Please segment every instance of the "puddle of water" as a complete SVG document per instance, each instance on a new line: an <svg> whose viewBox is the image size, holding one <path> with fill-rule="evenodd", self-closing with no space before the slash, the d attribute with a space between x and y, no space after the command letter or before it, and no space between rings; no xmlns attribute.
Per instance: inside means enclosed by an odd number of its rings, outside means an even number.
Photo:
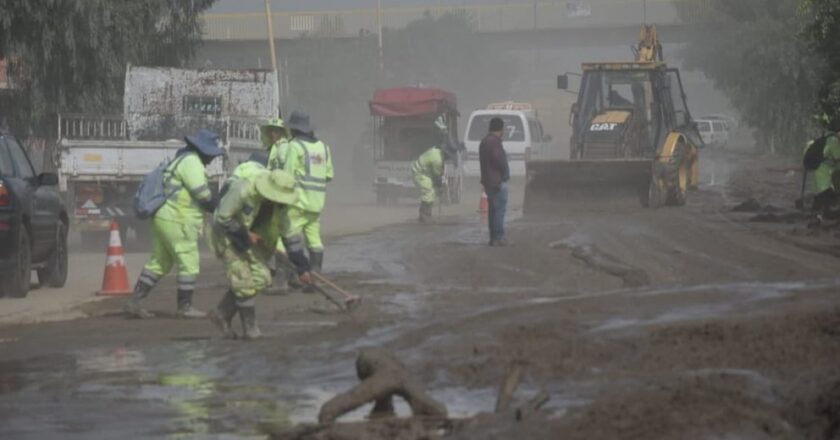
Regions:
<svg viewBox="0 0 840 440"><path fill-rule="evenodd" d="M592 332L599 332L620 330L634 327L638 327L701 319L723 315L735 308L731 305L723 304L717 305L707 305L684 307L667 311L652 318L646 319L624 318L612 318L590 330Z"/></svg>

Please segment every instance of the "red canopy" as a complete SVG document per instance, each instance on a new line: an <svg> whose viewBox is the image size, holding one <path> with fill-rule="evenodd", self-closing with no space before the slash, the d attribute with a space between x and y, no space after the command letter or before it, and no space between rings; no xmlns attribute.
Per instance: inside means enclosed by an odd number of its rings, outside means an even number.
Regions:
<svg viewBox="0 0 840 440"><path fill-rule="evenodd" d="M397 117L406 117L430 115L435 115L456 109L456 96L452 93L441 89L414 87L402 87L375 91L373 100L369 104L371 114L376 116Z"/></svg>

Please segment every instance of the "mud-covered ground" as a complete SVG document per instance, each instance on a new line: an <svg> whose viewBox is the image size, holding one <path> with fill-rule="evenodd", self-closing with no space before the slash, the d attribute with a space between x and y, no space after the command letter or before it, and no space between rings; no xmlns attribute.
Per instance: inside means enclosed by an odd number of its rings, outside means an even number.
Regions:
<svg viewBox="0 0 840 440"><path fill-rule="evenodd" d="M164 315L152 321L124 320L119 299L84 305L85 320L0 328L0 438L133 438L169 436L180 438L259 438L258 424L265 421L277 426L314 422L321 403L356 383L353 361L361 346L382 346L393 351L455 418L493 411L499 385L512 364L523 364L525 373L517 397L523 401L543 390L551 397L543 413L515 423L513 416L481 417L451 433L452 438L687 439L831 439L840 437L840 287L835 225L809 226L810 219L791 210L801 177L787 161L732 152L704 151L703 186L684 207L644 211L633 204L573 206L553 218L521 218L514 209L509 231L513 247L487 248L484 228L475 214L446 217L433 227L405 223L328 242L327 274L365 300L353 314L342 314L317 296L299 293L259 298L259 316L266 339L248 343L220 340L208 323L175 320L171 280L156 293L149 306ZM210 308L224 291L221 266L208 264L198 305ZM363 421L366 408L340 420Z"/></svg>

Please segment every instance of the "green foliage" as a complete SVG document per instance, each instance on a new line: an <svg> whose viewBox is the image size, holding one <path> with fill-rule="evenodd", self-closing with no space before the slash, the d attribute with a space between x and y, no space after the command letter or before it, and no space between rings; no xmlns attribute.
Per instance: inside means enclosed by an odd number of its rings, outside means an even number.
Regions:
<svg viewBox="0 0 840 440"><path fill-rule="evenodd" d="M802 14L806 20L802 35L809 45L810 49L820 57L828 68L824 69L817 105L817 111L821 114L826 114L833 123L833 130L840 128L840 0L803 0Z"/></svg>
<svg viewBox="0 0 840 440"><path fill-rule="evenodd" d="M814 56L798 35L801 24L797 0L681 0L678 5L682 14L690 8L695 13L702 10L698 25L707 27L701 38L689 43L683 52L687 67L703 71L719 89L727 94L733 107L739 112L743 122L755 129L759 150L799 152L812 127L813 105L820 82L823 65L820 59Z"/></svg>
<svg viewBox="0 0 840 440"><path fill-rule="evenodd" d="M16 89L13 102L7 115L8 121L19 134L52 135L57 112L121 113L121 102L126 64L176 66L186 64L200 42L200 14L212 5L215 0L6 0L0 3L0 56L9 59L10 77Z"/></svg>

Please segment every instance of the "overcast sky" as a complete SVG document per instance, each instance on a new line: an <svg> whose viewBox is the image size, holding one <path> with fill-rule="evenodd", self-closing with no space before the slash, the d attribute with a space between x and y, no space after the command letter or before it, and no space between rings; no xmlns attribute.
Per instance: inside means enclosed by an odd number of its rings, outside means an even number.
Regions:
<svg viewBox="0 0 840 440"><path fill-rule="evenodd" d="M272 11L308 10L375 8L378 0L272 0ZM528 0L382 0L382 7L416 7L441 5L450 6L457 6L483 4L527 3ZM264 0L218 0L211 10L212 13L235 12L264 12Z"/></svg>

